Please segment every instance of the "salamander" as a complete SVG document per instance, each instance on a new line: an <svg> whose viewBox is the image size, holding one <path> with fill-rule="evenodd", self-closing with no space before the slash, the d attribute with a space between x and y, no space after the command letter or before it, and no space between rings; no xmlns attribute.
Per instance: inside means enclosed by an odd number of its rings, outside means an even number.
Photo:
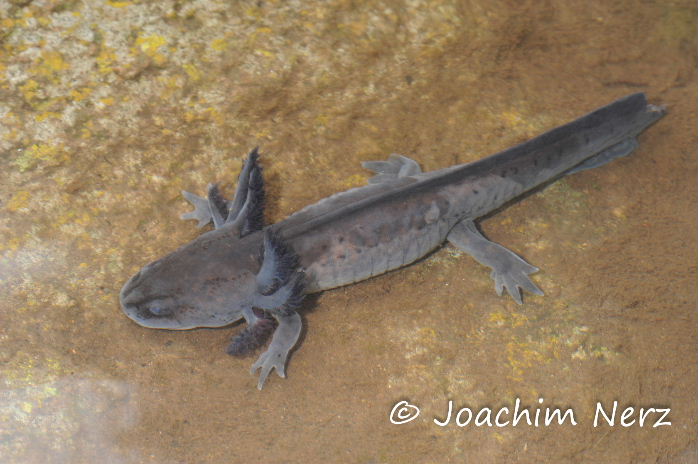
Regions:
<svg viewBox="0 0 698 464"><path fill-rule="evenodd" d="M543 293L528 275L539 270L505 247L490 241L479 231L476 220L493 212L531 190L568 175L602 165L631 153L638 145L637 136L666 113L664 108L647 103L645 95L639 92L620 99L575 120L518 145L478 161L423 173L417 162L405 156L393 154L383 161L366 161L362 165L375 173L367 185L338 193L306 207L275 224L264 224L264 184L258 149L251 150L243 165L233 200L226 199L215 185L209 185L206 197L182 192L195 208L181 218L197 220L200 228L212 222L214 228L164 257L145 266L125 284L120 294L121 307L128 317L143 327L180 330L201 327L222 327L244 318L248 326L231 340L228 353L241 356L260 347L272 333L272 341L251 368L253 373L260 371L257 387L261 389L272 369L284 378L287 358L303 327L298 311L305 295L357 282L412 263L447 241L490 268L496 292L501 296L504 290L518 303L522 304L521 290L539 295Z"/></svg>

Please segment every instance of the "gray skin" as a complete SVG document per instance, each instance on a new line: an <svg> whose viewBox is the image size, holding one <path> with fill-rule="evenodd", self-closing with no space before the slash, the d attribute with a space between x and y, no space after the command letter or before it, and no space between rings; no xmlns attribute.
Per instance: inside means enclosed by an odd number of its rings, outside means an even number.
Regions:
<svg viewBox="0 0 698 464"><path fill-rule="evenodd" d="M252 373L261 368L258 389L262 387L272 369L285 378L285 362L301 331L301 319L295 310L302 295L342 286L372 277L414 262L447 241L490 268L498 295L505 290L521 305L521 290L543 294L528 276L538 270L511 251L484 238L473 221L492 212L526 192L568 174L595 167L631 153L637 146L636 135L664 115L665 109L647 103L644 94L632 94L519 145L479 161L423 174L415 160L392 154L387 161L367 162L362 164L377 173L366 186L336 194L303 209L280 222L263 228L244 224L252 210L262 206L253 204L253 172L256 168L256 150L248 158L238 184L235 200L226 203L229 213L216 207L217 190L206 199L184 191L185 196L196 208L182 218L199 220L199 227L213 220L216 228L143 269L126 283L120 294L123 311L138 324L149 328L176 329L225 326L243 318L253 328L263 318L253 308L262 309L278 323L270 345L253 366Z"/></svg>

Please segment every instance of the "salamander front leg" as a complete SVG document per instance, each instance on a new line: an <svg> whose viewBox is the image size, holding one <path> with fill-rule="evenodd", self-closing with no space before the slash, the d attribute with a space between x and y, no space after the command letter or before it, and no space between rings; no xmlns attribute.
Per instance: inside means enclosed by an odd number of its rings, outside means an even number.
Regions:
<svg viewBox="0 0 698 464"><path fill-rule="evenodd" d="M486 239L477 229L473 221L464 221L457 224L449 233L447 237L448 241L463 251L469 254L480 263L492 268L491 276L495 282L495 290L501 297L504 287L518 304L523 304L520 289L526 290L534 294L543 295L542 291L532 282L528 275L538 271L538 268L527 263L516 254L500 245Z"/></svg>
<svg viewBox="0 0 698 464"><path fill-rule="evenodd" d="M252 374L261 369L257 388L261 390L268 376L272 369L276 369L277 373L280 377L285 378L285 366L288 354L297 341L301 331L302 325L300 316L294 311L287 315L283 315L275 316L279 324L274 333L270 346L258 359L253 365L251 369Z"/></svg>
<svg viewBox="0 0 698 464"><path fill-rule="evenodd" d="M209 205L208 199L186 191L182 190L182 194L186 200L190 202L194 206L195 210L181 214L180 218L183 220L188 220L192 219L197 220L197 227L202 228L212 220L212 214Z"/></svg>
<svg viewBox="0 0 698 464"><path fill-rule="evenodd" d="M262 170L258 163L259 155L256 147L247 157L240 174L234 200L228 201L224 198L215 184L209 184L207 198L201 197L190 192L182 191L183 196L194 206L194 210L180 215L183 220L194 219L198 221L197 227L201 228L212 221L216 229L231 223L241 237L257 230L261 230L264 224L264 188Z"/></svg>
<svg viewBox="0 0 698 464"><path fill-rule="evenodd" d="M265 233L263 249L263 262L257 276L257 293L253 301L253 306L263 309L273 317L278 323L270 345L254 364L251 369L252 374L261 369L257 388L261 390L270 372L275 369L280 377L285 378L285 366L289 352L297 342L302 328L301 318L296 311L304 296L303 273L299 267L297 257L290 248L283 243L279 237L268 229Z"/></svg>

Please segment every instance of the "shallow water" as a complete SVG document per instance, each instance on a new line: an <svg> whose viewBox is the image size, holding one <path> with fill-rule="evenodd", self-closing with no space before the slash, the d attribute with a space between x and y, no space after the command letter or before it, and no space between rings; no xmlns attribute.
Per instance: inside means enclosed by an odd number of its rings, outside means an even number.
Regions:
<svg viewBox="0 0 698 464"><path fill-rule="evenodd" d="M0 462L16 463L445 462L694 462L696 458L696 173L695 5L690 2L464 2L382 1L369 6L346 1L170 2L0 1L0 291ZM245 152L261 146L269 200L267 218L273 222L327 195L365 183L369 176L359 163L395 152L415 158L426 171L475 160L525 140L624 95L641 90L670 113L640 137L640 148L630 157L565 179L481 222L488 237L518 252L542 270L533 277L546 296L526 296L522 307L494 292L489 271L447 245L413 266L315 297L302 309L306 330L289 364L287 380L272 375L261 393L248 369L255 358L233 359L223 351L240 326L179 332L143 329L125 318L118 305L118 290L139 267L198 235L193 223L177 220L189 207L178 193L183 189L202 193L209 181L221 181L230 192ZM456 408L513 408L518 398L524 406L572 408L579 424L486 426L437 426L431 419L444 417L450 399ZM644 426L592 426L598 401L609 411L616 399L620 408L670 408L670 426L653 427L654 414ZM418 419L400 426L389 423L391 408L403 399L422 408Z"/></svg>

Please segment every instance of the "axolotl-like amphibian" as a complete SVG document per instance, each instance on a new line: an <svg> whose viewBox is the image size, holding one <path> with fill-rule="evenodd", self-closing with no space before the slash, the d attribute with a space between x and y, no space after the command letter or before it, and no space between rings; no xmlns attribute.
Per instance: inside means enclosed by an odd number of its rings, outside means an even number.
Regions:
<svg viewBox="0 0 698 464"><path fill-rule="evenodd" d="M367 185L330 196L295 213L280 222L265 226L263 220L264 186L256 148L249 154L242 169L233 201L225 200L215 185L209 185L207 198L183 192L196 209L181 218L198 220L199 228L212 221L215 228L166 256L145 266L124 285L119 298L124 312L137 323L148 328L177 329L224 326L244 318L248 326L233 338L227 352L238 356L261 346L273 331L270 345L252 366L253 373L261 369L257 387L261 389L273 368L284 378L286 359L301 333L301 319L297 312L304 295L360 281L414 262L447 241L490 268L498 295L505 289L520 304L520 290L543 294L528 276L538 270L511 251L486 239L478 230L475 220L497 209L531 189L576 172L598 166L628 154L638 146L637 135L665 114L664 108L648 104L643 93L630 95L519 145L478 161L424 173L413 159L393 154L385 161L368 161L362 165L376 173Z"/></svg>

